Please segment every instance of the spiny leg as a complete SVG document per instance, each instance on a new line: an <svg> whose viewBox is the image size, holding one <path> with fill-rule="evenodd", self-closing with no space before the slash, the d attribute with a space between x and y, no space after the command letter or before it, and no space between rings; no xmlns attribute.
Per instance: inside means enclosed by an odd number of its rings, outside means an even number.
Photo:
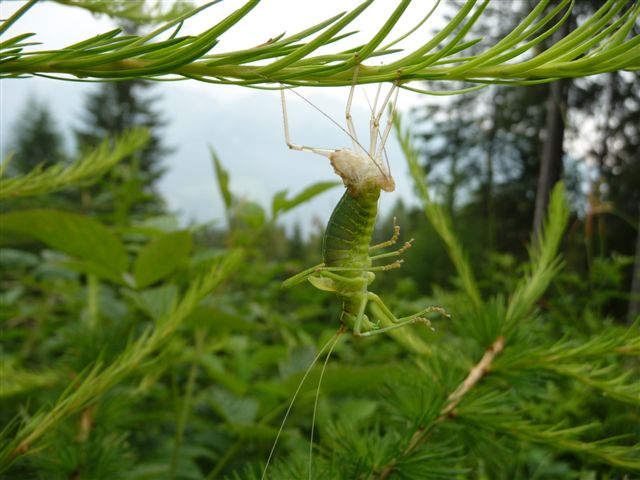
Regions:
<svg viewBox="0 0 640 480"><path fill-rule="evenodd" d="M394 262L386 265L377 266L373 267L331 267L325 266L319 267L316 272L330 271L328 272L364 272L387 271L393 269L400 268L404 260L398 260Z"/></svg>
<svg viewBox="0 0 640 480"><path fill-rule="evenodd" d="M396 216L393 219L393 232L392 236L389 240L373 245L369 247L369 252L388 247L394 245L397 241L399 237L400 233L400 226L396 224Z"/></svg>
<svg viewBox="0 0 640 480"><path fill-rule="evenodd" d="M405 242L403 246L398 249L394 251L389 252L369 257L371 261L374 261L382 259L401 255L408 249L412 246L413 238L406 242Z"/></svg>
<svg viewBox="0 0 640 480"><path fill-rule="evenodd" d="M430 321L422 316L431 313L438 313L446 318L450 318L450 315L443 308L435 306L426 307L426 308L414 314L408 316L397 318L390 310L378 295L372 292L367 292L368 299L376 304L390 321L394 323L400 323L412 320L422 319L421 321L430 325Z"/></svg>
<svg viewBox="0 0 640 480"><path fill-rule="evenodd" d="M448 313L439 307L429 307L415 314L406 317L396 318L390 310L384 303L380 297L374 293L370 292L367 295L367 299L377 305L387 319L393 323L393 325L368 332L360 333L360 336L369 336L387 332L394 329L417 323L423 323L431 328L431 322L426 318L421 316L428 313L437 312L448 317Z"/></svg>
<svg viewBox="0 0 640 480"><path fill-rule="evenodd" d="M280 91L281 95L281 99L283 116L284 128L285 140L287 145L290 149L300 151L313 153L318 154L329 158L336 150L318 148L295 144L291 143L289 128L288 115L286 105L286 101L284 92L284 88Z"/></svg>

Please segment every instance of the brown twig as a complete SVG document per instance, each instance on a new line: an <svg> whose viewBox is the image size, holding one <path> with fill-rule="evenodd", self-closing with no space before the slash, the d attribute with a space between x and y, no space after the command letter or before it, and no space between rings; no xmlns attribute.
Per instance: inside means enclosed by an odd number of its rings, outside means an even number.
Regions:
<svg viewBox="0 0 640 480"><path fill-rule="evenodd" d="M432 427L454 416L454 411L464 397L490 370L491 365L497 355L504 349L505 343L505 337L499 336L486 350L483 356L480 360L469 372L469 373L462 383L449 395L447 404L443 407L438 416L431 426ZM407 447L401 456L403 457L412 451L427 438L427 434L431 429L427 430L424 426L420 426L414 433L411 438ZM378 480L383 480L388 478L395 468L398 462L398 458L395 458L383 469L378 477Z"/></svg>

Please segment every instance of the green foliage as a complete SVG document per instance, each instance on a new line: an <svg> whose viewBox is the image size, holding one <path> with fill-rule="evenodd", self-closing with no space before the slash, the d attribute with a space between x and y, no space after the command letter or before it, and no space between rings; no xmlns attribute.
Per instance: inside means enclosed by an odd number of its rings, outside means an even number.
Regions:
<svg viewBox="0 0 640 480"><path fill-rule="evenodd" d="M182 22L219 2L214 1L186 12L146 35L122 35L116 30L83 41L59 51L32 51L28 34L7 39L2 45L0 76L12 77L28 74L49 76L70 75L80 78L108 79L155 78L171 75L175 78L192 78L212 83L245 85L276 84L328 86L351 85L355 64L397 52L396 45L423 24L434 13L434 7L407 32L391 40L389 36L409 5L411 0L403 0L367 43L325 54L316 54L317 50L353 34L347 27L370 7L374 0L367 0L350 12L344 12L293 35L276 34L270 41L256 47L234 52L211 52L225 32L234 27L259 3L251 0L202 34L191 37L179 37L178 32ZM459 91L476 89L487 83L525 84L551 81L558 78L584 76L624 69L637 69L640 65L640 44L632 29L640 14L640 7L623 0L608 0L588 19L567 36L547 49L536 51L568 18L573 2L564 0L554 3L543 0L507 35L481 52L471 55L468 50L481 39L467 38L489 1L467 0L452 20L424 44L394 61L360 68L357 83L395 81L405 88L417 90L405 84L415 80L433 80L464 81L479 84ZM30 2L2 24L0 33L4 33L21 15L36 3ZM105 12L105 2L72 2L78 6ZM174 29L168 40L161 37ZM118 11L119 3L108 11Z"/></svg>
<svg viewBox="0 0 640 480"><path fill-rule="evenodd" d="M303 288L282 291L280 281L301 267L280 261L260 239L278 230L272 219L248 220L240 204L248 204L228 189L229 176L217 159L218 178L228 194L231 231L216 249L203 239L211 238L172 229L166 221L143 222L112 232L101 226L82 238L114 238L126 246L132 273L124 266L124 282L76 268L79 261L96 262L106 253L92 253L68 230L68 244L59 243L66 228L53 211L28 224L62 223L58 232L37 237L38 228L23 231L76 258L76 262L48 251L33 253L6 250L0 257L8 292L2 297L4 322L13 322L4 355L10 359L3 373L2 417L7 423L0 460L3 470L11 476L44 475L54 479L78 472L98 478L259 478L282 416L309 363L336 330L338 307L329 295ZM451 254L461 288L437 293L437 301L453 313L452 320L435 321L436 332L413 331L417 340L429 338L429 351L422 351L396 338L345 339L337 346L324 374L318 407L312 478L529 478L534 475L568 479L580 475L619 475L640 470L635 443L639 392L632 376L637 375L640 346L637 325L627 330L609 323L576 334L572 324L587 314L578 304L555 319L557 298L547 292L551 278L558 278L558 247L568 218L562 187L555 188L544 233L530 251L530 261L501 281L497 295L485 295L443 210L426 195L422 196L424 212ZM268 474L269 478L300 478L309 472L308 435L321 366L315 366L302 387ZM385 294L396 313L409 312L428 301L397 285ZM420 172L409 132L402 129L401 142L413 172ZM77 221L76 215L64 214L68 222ZM234 246L247 246L242 254Z"/></svg>
<svg viewBox="0 0 640 480"><path fill-rule="evenodd" d="M164 278L173 272L176 268L187 260L192 246L192 240L189 232L179 231L160 236L153 240L140 251L133 267L133 273L136 285L140 288L146 287Z"/></svg>
<svg viewBox="0 0 640 480"><path fill-rule="evenodd" d="M94 181L116 164L144 146L148 140L148 131L143 129L129 131L113 139L106 139L92 151L86 153L71 164L57 163L46 168L42 164L38 166L20 176L3 179L0 185L0 199L28 196L43 195L65 188L81 186Z"/></svg>
<svg viewBox="0 0 640 480"><path fill-rule="evenodd" d="M211 152L229 227L222 230L206 227L181 230L173 216L134 220L128 210L116 227L88 215L50 209L11 209L2 214L0 320L3 324L0 467L6 478L154 479L159 478L259 478L293 393L301 389L266 477L271 478L496 478L622 478L640 473L639 387L640 341L637 323L625 327L606 307L611 296L624 295L620 275L630 259L599 259L585 278L577 270L561 271L568 211L562 183L554 188L545 226L523 262L506 253L485 252L489 266L479 270L469 262L469 238L454 230L456 211L449 211L428 188L411 133L397 123L398 134L422 206L420 218L405 209L402 227L429 224L427 234L438 238L453 267L444 268L432 298L402 270L387 274L385 298L398 317L432 303L444 306L453 318L433 320L435 331L414 328L403 337L382 335L362 340L343 336L329 360L306 371L337 331L339 306L331 295L310 288L280 289L282 281L310 263L300 234L292 245L276 221L283 215L334 185L319 182L292 195L279 191L272 200L270 216L262 205L233 193L224 164ZM487 4L470 1L440 35L403 61L405 80L440 71L483 81L506 73L519 80L524 66L534 75L553 67L573 75L577 64L589 71L618 66L637 50L636 39L625 40L638 9L610 0L575 34L533 59L505 66L504 62L534 45L524 39L549 36L549 2L540 2L520 26L489 50L449 67L450 57L472 45L462 40ZM264 82L259 69L249 67L257 52L282 58L264 66L270 77L283 82L295 72L299 81L325 85L350 81L354 50L332 59L307 57L316 47L335 39L369 2L357 10L298 36L279 38L255 50L195 61L222 74L230 61L246 83ZM231 28L254 4L250 2L203 37L167 39L162 47L146 42L167 29L142 37L102 36L59 54L53 66L115 74L109 68L134 54L151 64L119 75L161 75L168 68L193 68L196 49L203 53L224 29ZM35 196L93 180L146 135L141 133L107 143L79 164L49 167L3 183L3 196ZM358 50L363 59L392 49L380 46L408 3L403 1L374 38ZM385 80L388 72L368 66L359 82ZM446 261L434 265L418 254L405 267L436 270ZM26 62L15 50L1 68L13 68ZM555 3L555 14L565 14L569 2ZM51 56L43 52L31 57L35 66ZM315 413L316 426L310 452L311 419ZM316 43L296 43L317 32ZM600 54L607 55L611 62L599 65ZM436 252L435 239L427 247L413 246ZM14 38L3 46L20 48ZM239 81L232 75L214 81ZM99 9L107 4L88 2ZM318 261L319 247L311 255Z"/></svg>
<svg viewBox="0 0 640 480"><path fill-rule="evenodd" d="M0 216L0 221L5 231L28 235L53 248L88 262L116 277L124 272L128 264L128 258L123 243L103 225L92 218L76 214L51 210L32 210L7 213Z"/></svg>
<svg viewBox="0 0 640 480"><path fill-rule="evenodd" d="M287 191L285 190L278 192L274 195L272 206L272 215L274 219L282 212L283 213L296 207L306 202L327 190L340 185L340 182L319 182L308 187L290 199L287 198Z"/></svg>

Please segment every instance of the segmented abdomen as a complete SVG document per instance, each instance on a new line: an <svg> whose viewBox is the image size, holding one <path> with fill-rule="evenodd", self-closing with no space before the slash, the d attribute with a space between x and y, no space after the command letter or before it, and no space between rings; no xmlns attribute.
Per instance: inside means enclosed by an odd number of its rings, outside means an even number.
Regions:
<svg viewBox="0 0 640 480"><path fill-rule="evenodd" d="M323 258L325 266L342 267L351 267L366 268L370 266L368 252L377 214L377 204L380 193L379 187L352 195L347 189L342 197L333 212L326 228L323 243ZM354 277L363 274L359 272L345 272L344 275Z"/></svg>

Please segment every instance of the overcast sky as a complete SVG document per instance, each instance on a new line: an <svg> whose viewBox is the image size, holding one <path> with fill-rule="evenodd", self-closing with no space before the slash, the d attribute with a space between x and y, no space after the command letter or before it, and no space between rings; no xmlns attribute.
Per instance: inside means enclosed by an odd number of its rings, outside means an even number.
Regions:
<svg viewBox="0 0 640 480"><path fill-rule="evenodd" d="M317 181L337 179L326 159L315 155L289 151L284 142L278 93L231 86L219 86L192 81L157 83L153 91L160 99L156 107L169 122L164 131L166 143L175 149L166 160L168 171L160 183L161 190L172 210L179 213L184 221L222 221L222 205L218 194L208 149L213 146L230 172L232 191L269 207L272 194L285 188L294 193ZM12 130L28 98L35 96L49 105L71 147L71 128L80 125L85 97L97 85L31 78L0 80L0 146L4 154L9 148ZM346 1L303 2L292 0L270 0L260 4L235 28L223 36L216 50L227 51L256 45L284 31L291 33L302 30L341 11L352 8L360 2ZM66 7L49 2L42 2L33 7L7 34L12 36L25 32L38 32L36 39L49 48L58 48L115 28L107 17L94 17L81 9ZM294 95L288 95L293 142L327 148L337 148L350 145L349 137ZM392 138L387 148L397 188L396 192L382 195L381 208L386 213L399 196L411 202L413 198L406 168L396 141ZM315 201L289 214L285 223L301 222L307 228L314 217L325 223L342 192L340 188L324 194ZM342 124L348 88L332 89L299 89L313 103ZM186 24L181 34L202 32L244 2L227 0L208 9ZM353 25L361 31L360 41L384 22L394 5L389 2L376 2L370 11ZM354 107L354 115L360 137L368 138L368 109L363 93L359 90ZM406 20L398 25L398 35L427 12L429 2L415 2L420 9L406 14ZM398 108L406 111L420 100L419 96L402 91ZM1 18L9 16L22 2L1 2L0 9ZM410 48L426 39L423 33L405 47Z"/></svg>

